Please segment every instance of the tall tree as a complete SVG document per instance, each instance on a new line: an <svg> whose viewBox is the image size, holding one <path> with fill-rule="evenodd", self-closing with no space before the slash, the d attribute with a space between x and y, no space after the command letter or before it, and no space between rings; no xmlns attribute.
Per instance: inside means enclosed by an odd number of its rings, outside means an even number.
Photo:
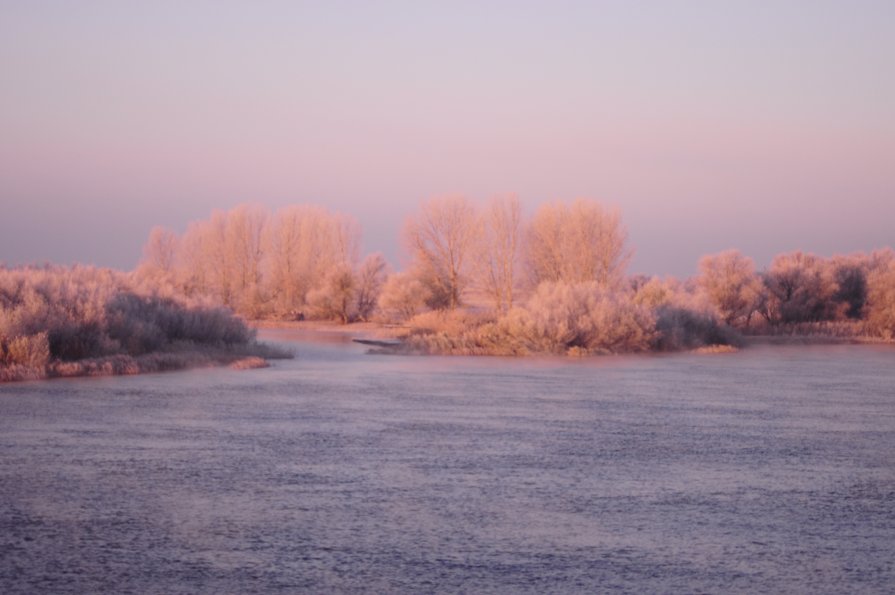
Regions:
<svg viewBox="0 0 895 595"><path fill-rule="evenodd" d="M527 260L531 279L534 285L547 281L560 281L568 283L584 283L593 281L603 288L615 288L622 282L627 264L631 257L631 252L626 246L627 234L617 210L607 211L596 201L579 199L569 205L561 202L542 205L537 211L528 228L527 239Z"/></svg>
<svg viewBox="0 0 895 595"><path fill-rule="evenodd" d="M469 275L474 251L479 240L481 227L475 208L465 197L452 196L431 199L423 204L418 214L407 221L404 232L405 240L414 260L414 269L420 280L428 286L433 297L431 305L436 308L454 309L462 303L464 293L469 283Z"/></svg>
<svg viewBox="0 0 895 595"><path fill-rule="evenodd" d="M190 224L181 243L181 261L184 267L186 292L206 295L229 307L235 306L233 298L232 281L228 259L227 240L227 212L214 210L209 220L197 221Z"/></svg>
<svg viewBox="0 0 895 595"><path fill-rule="evenodd" d="M734 249L717 254L705 256L699 262L700 273L697 282L716 309L721 318L729 325L748 325L752 315L758 307L762 288L761 280L755 271L754 261Z"/></svg>
<svg viewBox="0 0 895 595"><path fill-rule="evenodd" d="M895 339L895 253L890 249L874 251L870 258L870 270L867 281L868 286L866 310L867 320L867 330L871 333L889 340Z"/></svg>
<svg viewBox="0 0 895 595"><path fill-rule="evenodd" d="M770 267L764 276L764 282L768 292L765 316L771 323L797 323L830 320L835 317L835 303L832 299L838 289L830 269L820 257L798 251L792 253L778 255L773 259Z"/></svg>
<svg viewBox="0 0 895 595"><path fill-rule="evenodd" d="M261 291L262 260L264 256L262 241L269 216L267 210L258 205L240 205L227 213L226 246L228 274L230 278L230 285L234 294L234 304L237 310L252 317L257 317L261 310L263 299Z"/></svg>
<svg viewBox="0 0 895 595"><path fill-rule="evenodd" d="M497 312L506 313L514 304L517 282L518 255L520 250L521 238L522 211L519 199L516 195L505 195L492 198L483 216L482 229L482 242L477 251L479 258L479 276L482 287L493 303Z"/></svg>
<svg viewBox="0 0 895 595"><path fill-rule="evenodd" d="M321 286L327 273L335 267L342 265L353 266L357 258L360 234L358 224L352 219L316 206L294 205L282 209L276 213L270 225L267 239L268 253L269 287L275 303L275 309L282 315L305 306L308 292Z"/></svg>
<svg viewBox="0 0 895 595"><path fill-rule="evenodd" d="M346 324L354 318L356 312L355 303L356 280L350 267L346 263L341 263L330 270L325 276L321 285L308 293L307 302L316 317L326 319L338 319L342 324Z"/></svg>
<svg viewBox="0 0 895 595"><path fill-rule="evenodd" d="M375 310L386 279L388 266L383 256L377 252L367 256L359 267L356 277L355 290L356 294L355 298L357 315L361 320L367 321Z"/></svg>
<svg viewBox="0 0 895 595"><path fill-rule="evenodd" d="M842 318L856 320L862 317L867 298L867 277L869 266L869 258L864 254L848 256L836 256L831 259L832 275L838 288L832 298L836 302Z"/></svg>
<svg viewBox="0 0 895 595"><path fill-rule="evenodd" d="M179 241L177 235L172 231L164 227L156 226L151 229L148 239L143 249L143 264L154 271L164 274L169 274L173 272L175 265L175 261L179 245Z"/></svg>

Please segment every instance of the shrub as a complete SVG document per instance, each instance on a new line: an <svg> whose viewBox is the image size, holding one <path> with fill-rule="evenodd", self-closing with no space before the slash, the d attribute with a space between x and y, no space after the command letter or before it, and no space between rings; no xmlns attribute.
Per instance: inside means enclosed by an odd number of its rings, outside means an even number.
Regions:
<svg viewBox="0 0 895 595"><path fill-rule="evenodd" d="M408 320L424 310L431 294L428 288L411 274L405 272L392 274L385 282L378 300L380 310L384 318L395 322Z"/></svg>
<svg viewBox="0 0 895 595"><path fill-rule="evenodd" d="M787 324L831 320L835 318L837 305L833 298L839 289L832 272L823 259L811 254L795 253L777 255L772 261L770 269L763 277L768 293L764 315L771 324Z"/></svg>
<svg viewBox="0 0 895 595"><path fill-rule="evenodd" d="M889 340L895 339L895 260L891 260L871 272L868 278L868 284L866 329L868 333Z"/></svg>
<svg viewBox="0 0 895 595"><path fill-rule="evenodd" d="M721 318L728 325L748 326L759 304L763 288L760 277L756 274L753 261L733 249L714 255L704 256L699 263L700 274L697 283Z"/></svg>
<svg viewBox="0 0 895 595"><path fill-rule="evenodd" d="M534 351L565 352L572 348L587 352L634 352L648 349L653 336L654 320L648 309L633 302L627 294L607 291L595 282L572 284L547 282L539 285L526 306L520 322L529 344Z"/></svg>
<svg viewBox="0 0 895 595"><path fill-rule="evenodd" d="M18 364L38 369L44 368L49 361L50 355L48 336L46 332L42 332L34 335L17 337L9 341L7 349L7 359L10 364Z"/></svg>
<svg viewBox="0 0 895 595"><path fill-rule="evenodd" d="M350 268L346 264L336 267L327 274L321 287L308 293L308 302L314 317L327 320L338 319L344 324L353 319L357 314L355 298L356 281Z"/></svg>
<svg viewBox="0 0 895 595"><path fill-rule="evenodd" d="M462 355L522 355L528 352L523 333L517 332L518 328L509 323L511 316L504 316L497 320L486 314L477 314L460 310L451 311L432 311L417 316L408 322L412 329L411 333L405 340L405 348L410 351L420 353Z"/></svg>
<svg viewBox="0 0 895 595"><path fill-rule="evenodd" d="M132 358L167 351L203 351L202 361L217 361L228 358L225 354L262 355L272 357L285 355L263 349L254 342L255 332L226 309L203 306L190 306L178 299L134 293L127 276L104 269L47 267L43 268L0 269L0 379L9 380L71 374L135 373L146 367ZM189 358L180 357L178 361L187 362Z"/></svg>
<svg viewBox="0 0 895 595"><path fill-rule="evenodd" d="M656 308L656 327L657 333L654 338L653 347L661 351L669 351L685 349L693 349L711 345L726 345L737 346L742 344L742 337L730 327L721 323L711 313L698 311L671 305L664 305Z"/></svg>
<svg viewBox="0 0 895 595"><path fill-rule="evenodd" d="M411 350L429 353L515 355L530 353L610 353L643 351L649 349L654 333L654 321L648 309L632 302L627 294L615 294L602 288L595 282L576 284L546 282L539 286L524 308L515 308L496 320L486 315L457 311L446 312L436 311L416 316L409 323L414 329L406 344Z"/></svg>

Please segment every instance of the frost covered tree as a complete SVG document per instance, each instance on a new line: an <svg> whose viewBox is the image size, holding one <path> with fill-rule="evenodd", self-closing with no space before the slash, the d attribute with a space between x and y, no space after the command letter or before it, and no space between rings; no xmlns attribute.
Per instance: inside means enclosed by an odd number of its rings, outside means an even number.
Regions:
<svg viewBox="0 0 895 595"><path fill-rule="evenodd" d="M174 270L179 244L179 239L173 231L163 227L156 226L151 229L148 239L143 248L143 258L142 265L156 272L163 274L171 274Z"/></svg>
<svg viewBox="0 0 895 595"><path fill-rule="evenodd" d="M634 303L627 293L609 291L596 282L578 283L549 282L540 284L525 306L522 327L533 351L562 352L573 349L589 352L605 351L612 352L643 351L648 349L654 336L655 321L648 308Z"/></svg>
<svg viewBox="0 0 895 595"><path fill-rule="evenodd" d="M758 307L763 287L761 280L755 271L754 261L734 249L713 255L704 256L699 263L700 273L697 279L698 284L726 324L733 326L748 326L752 316Z"/></svg>
<svg viewBox="0 0 895 595"><path fill-rule="evenodd" d="M314 317L324 319L337 319L344 324L349 322L356 316L355 299L355 293L356 283L354 275L350 267L344 263L336 266L327 273L321 286L308 293L307 302L312 311Z"/></svg>
<svg viewBox="0 0 895 595"><path fill-rule="evenodd" d="M195 222L189 226L181 242L178 261L183 268L182 281L185 291L208 295L225 305L244 314L254 316L259 314L263 299L261 295L262 272L264 253L262 240L268 217L266 210L259 205L241 205L230 211L214 211L209 220Z"/></svg>
<svg viewBox="0 0 895 595"><path fill-rule="evenodd" d="M607 211L597 202L585 199L579 199L570 204L559 202L542 205L537 211L528 227L527 240L527 262L531 279L535 286L546 281L572 283L594 282L604 288L617 288L624 279L624 272L632 253L626 248L627 234L617 210Z"/></svg>
<svg viewBox="0 0 895 595"><path fill-rule="evenodd" d="M191 223L184 234L181 244L181 261L184 268L184 287L188 294L204 294L225 306L235 307L232 276L228 259L227 234L227 212L217 210L212 212L210 219Z"/></svg>
<svg viewBox="0 0 895 595"><path fill-rule="evenodd" d="M377 252L367 256L361 264L356 275L356 291L355 300L357 315L360 319L365 321L369 320L375 310L387 276L388 265L383 256Z"/></svg>
<svg viewBox="0 0 895 595"><path fill-rule="evenodd" d="M871 263L867 281L866 324L868 332L889 340L895 339L895 254L891 250L875 251L870 259Z"/></svg>
<svg viewBox="0 0 895 595"><path fill-rule="evenodd" d="M414 275L408 272L397 272L389 276L384 284L378 300L379 309L386 318L395 321L401 321L408 320L424 310L430 298L429 289Z"/></svg>
<svg viewBox="0 0 895 595"><path fill-rule="evenodd" d="M822 259L814 255L797 251L778 255L773 259L770 267L764 276L764 283L767 289L766 309L763 313L770 323L783 324L832 320L835 316L835 304L832 298L838 289L830 269Z"/></svg>
<svg viewBox="0 0 895 595"><path fill-rule="evenodd" d="M265 255L262 242L269 216L267 210L258 205L240 205L227 213L226 246L228 273L234 297L235 310L254 318L260 314L264 299L262 295L262 263Z"/></svg>
<svg viewBox="0 0 895 595"><path fill-rule="evenodd" d="M476 250L478 257L478 275L482 289L490 297L496 311L500 313L505 313L514 306L518 281L517 270L522 237L522 211L519 199L514 195L493 197L483 215L480 247Z"/></svg>
<svg viewBox="0 0 895 595"><path fill-rule="evenodd" d="M471 269L481 234L481 226L476 210L469 200L461 196L450 196L431 199L423 204L418 214L408 219L404 231L404 239L413 259L413 269L419 280L428 287L430 294L430 305L438 309L453 309L461 305L465 291L469 285Z"/></svg>
<svg viewBox="0 0 895 595"><path fill-rule="evenodd" d="M837 287L836 291L832 297L838 308L838 316L846 319L857 320L862 317L867 298L867 276L870 265L867 255L837 256L830 261L829 265L832 269L832 275Z"/></svg>
<svg viewBox="0 0 895 595"><path fill-rule="evenodd" d="M328 273L336 267L345 265L352 269L357 263L360 229L353 219L318 207L303 205L285 207L272 216L261 206L244 204L227 211L213 211L209 219L193 222L178 243L173 235L163 230L153 230L146 248L147 256L136 277L146 283L147 269L174 265L177 290L187 296L204 297L251 317L272 314L289 314L305 306L309 292L322 286ZM171 259L172 249L177 254Z"/></svg>
<svg viewBox="0 0 895 595"><path fill-rule="evenodd" d="M334 267L345 265L352 266L357 258L360 232L356 222L352 219L316 206L294 205L282 209L275 214L268 229L266 244L269 255L267 260L268 280L268 289L273 299L275 311L281 315L290 313L305 306L308 293L322 284L327 273Z"/></svg>

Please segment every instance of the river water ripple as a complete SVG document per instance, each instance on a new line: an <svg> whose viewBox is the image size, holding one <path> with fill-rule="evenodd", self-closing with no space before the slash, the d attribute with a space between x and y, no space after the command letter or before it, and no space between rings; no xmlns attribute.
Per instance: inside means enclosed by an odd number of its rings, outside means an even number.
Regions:
<svg viewBox="0 0 895 595"><path fill-rule="evenodd" d="M129 377L34 382L0 386L0 593L532 592L682 592L891 593L895 586L895 349L884 347L753 348L736 354L617 357L577 360L369 356L362 347L338 340L307 342L308 335L268 332L266 338L294 345L299 357L262 371L209 370Z"/></svg>

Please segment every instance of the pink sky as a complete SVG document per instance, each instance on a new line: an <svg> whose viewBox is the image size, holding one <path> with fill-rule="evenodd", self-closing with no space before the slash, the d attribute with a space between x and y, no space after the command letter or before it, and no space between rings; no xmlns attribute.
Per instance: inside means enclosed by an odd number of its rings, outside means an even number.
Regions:
<svg viewBox="0 0 895 595"><path fill-rule="evenodd" d="M487 3L453 3L436 8L418 3L240 3L6 2L0 24L0 260L12 264L44 261L93 263L124 268L135 266L148 230L158 223L182 232L188 222L242 202L259 202L274 208L293 202L310 202L355 215L363 225L367 251L381 251L399 265L399 232L404 219L425 197L458 192L482 200L495 193L516 192L531 211L540 201L587 196L620 208L636 253L631 272L688 275L702 254L737 246L763 266L777 252L801 249L827 255L895 245L895 6L890 2L674 3Z"/></svg>

